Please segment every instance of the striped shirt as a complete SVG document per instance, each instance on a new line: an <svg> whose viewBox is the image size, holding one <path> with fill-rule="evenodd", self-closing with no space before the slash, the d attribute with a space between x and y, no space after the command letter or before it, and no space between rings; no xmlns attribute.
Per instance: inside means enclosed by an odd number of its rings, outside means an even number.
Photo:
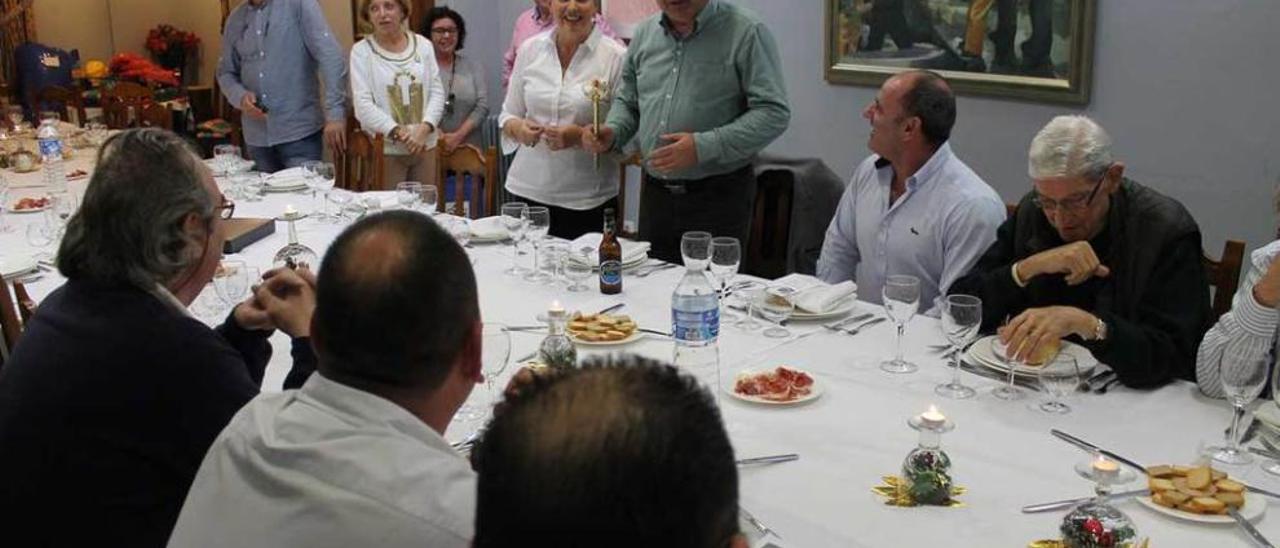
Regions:
<svg viewBox="0 0 1280 548"><path fill-rule="evenodd" d="M1268 269L1271 263L1280 253L1280 239L1253 252L1251 256L1251 266L1245 280L1239 287L1233 299L1232 309L1221 317L1218 321L1204 336L1197 352L1196 377L1198 386L1205 395L1218 398L1224 397L1219 366L1224 349L1230 344L1237 343L1249 338L1270 343L1274 362L1275 349L1280 338L1280 313L1274 308L1268 308L1257 302L1253 295L1253 288Z"/></svg>

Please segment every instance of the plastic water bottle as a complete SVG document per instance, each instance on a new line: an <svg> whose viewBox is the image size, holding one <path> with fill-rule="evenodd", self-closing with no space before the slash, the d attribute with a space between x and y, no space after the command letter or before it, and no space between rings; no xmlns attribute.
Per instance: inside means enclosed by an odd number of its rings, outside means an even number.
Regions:
<svg viewBox="0 0 1280 548"><path fill-rule="evenodd" d="M67 188L62 151L63 143L57 128L58 117L42 117L41 123L37 133L38 146L43 166L43 172L44 184L49 191L55 193L65 192Z"/></svg>
<svg viewBox="0 0 1280 548"><path fill-rule="evenodd" d="M672 294L672 334L675 344L673 363L698 378L713 390L719 390L719 359L717 342L720 326L718 295L704 272L706 261L689 261L699 263L688 269Z"/></svg>

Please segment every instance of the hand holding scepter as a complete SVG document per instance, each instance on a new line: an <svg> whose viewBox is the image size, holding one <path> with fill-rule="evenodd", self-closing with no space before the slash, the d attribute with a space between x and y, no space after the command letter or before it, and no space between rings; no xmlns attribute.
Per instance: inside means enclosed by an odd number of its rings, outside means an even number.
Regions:
<svg viewBox="0 0 1280 548"><path fill-rule="evenodd" d="M608 98L609 91L609 83L602 79L596 78L584 85L584 94L592 101L593 113L592 129L595 134L599 134L601 126L600 113L601 115L601 103ZM593 153L594 166L597 171L600 169L600 162L599 153Z"/></svg>

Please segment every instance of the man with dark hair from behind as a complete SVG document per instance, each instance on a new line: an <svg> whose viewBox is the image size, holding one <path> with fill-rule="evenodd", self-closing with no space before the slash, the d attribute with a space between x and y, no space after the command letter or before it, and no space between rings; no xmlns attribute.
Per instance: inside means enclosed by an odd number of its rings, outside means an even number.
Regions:
<svg viewBox="0 0 1280 548"><path fill-rule="evenodd" d="M955 97L945 79L930 71L908 71L889 78L863 112L871 127L868 146L874 154L858 165L828 228L817 266L817 276L830 284L854 280L861 294L878 304L887 275L908 274L920 279L920 308L932 317L940 314L940 302L953 282L968 272L995 239L997 229L1007 216L998 194L951 151L949 140L957 117Z"/></svg>
<svg viewBox="0 0 1280 548"><path fill-rule="evenodd" d="M261 396L248 404L215 441L195 478L169 546L308 546L313 547L396 546L469 547L473 529L476 474L442 436L451 419L480 379L481 326L475 279L466 254L440 226L417 212L395 211L364 218L342 233L327 252L319 274L312 334L319 361L317 373L300 390Z"/></svg>
<svg viewBox="0 0 1280 548"><path fill-rule="evenodd" d="M508 395L472 457L479 479L474 548L529 546L640 548L745 548L747 541L738 528L738 484L734 455L713 398L691 377L670 366L631 356L589 362L581 368L537 379Z"/></svg>

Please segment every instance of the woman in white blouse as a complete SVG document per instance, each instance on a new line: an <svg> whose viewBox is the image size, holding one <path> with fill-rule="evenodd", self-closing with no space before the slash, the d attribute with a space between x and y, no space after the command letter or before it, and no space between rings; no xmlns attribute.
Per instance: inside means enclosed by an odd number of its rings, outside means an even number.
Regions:
<svg viewBox="0 0 1280 548"><path fill-rule="evenodd" d="M503 131L504 153L510 153L522 145L508 173L505 188L520 200L533 205L547 205L551 212L550 235L573 239L587 232L601 230L604 209L617 206L618 166L616 158L602 154L598 170L591 153L581 148L582 128L592 123L592 102L584 89L596 81L605 83L610 92L616 89L626 53L625 47L604 36L592 22L598 10L594 0L553 0L551 8L557 25L552 31L530 38L520 47L499 121ZM601 122L606 118L611 95L601 101Z"/></svg>
<svg viewBox="0 0 1280 548"><path fill-rule="evenodd" d="M421 35L408 31L406 24L411 10L408 0L364 0L359 16L374 27L374 32L353 46L350 59L350 77L356 118L366 132L387 136L383 187L390 190L403 180L435 185L437 128L444 111L445 95L431 42Z"/></svg>

